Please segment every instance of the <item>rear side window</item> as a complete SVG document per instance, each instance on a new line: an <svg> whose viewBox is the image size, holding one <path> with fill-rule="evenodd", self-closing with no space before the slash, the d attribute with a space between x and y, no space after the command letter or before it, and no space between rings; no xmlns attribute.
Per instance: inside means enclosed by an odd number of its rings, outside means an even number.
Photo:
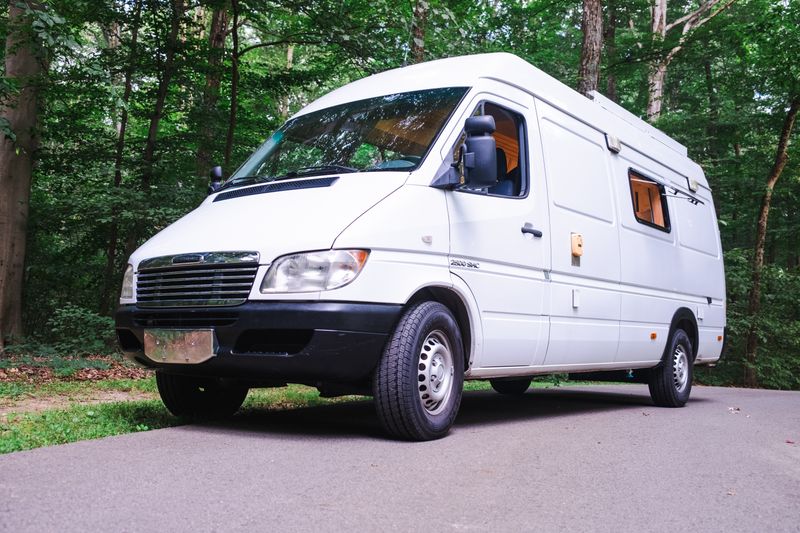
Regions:
<svg viewBox="0 0 800 533"><path fill-rule="evenodd" d="M666 232L670 231L669 215L663 186L631 169L629 173L629 180L634 214L637 221L644 224Z"/></svg>

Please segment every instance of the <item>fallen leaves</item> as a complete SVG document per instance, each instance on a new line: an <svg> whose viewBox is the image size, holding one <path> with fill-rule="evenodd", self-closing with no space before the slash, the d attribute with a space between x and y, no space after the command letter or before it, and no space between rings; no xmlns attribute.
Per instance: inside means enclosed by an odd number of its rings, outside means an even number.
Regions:
<svg viewBox="0 0 800 533"><path fill-rule="evenodd" d="M149 377L153 374L151 370L134 366L130 363L108 356L93 356L86 359L103 363L108 368L84 368L76 369L70 376L58 376L53 368L47 365L47 358L36 358L32 364L24 361L19 362L11 358L5 368L0 368L0 382L10 382L45 383L57 381L96 381L112 379L140 379Z"/></svg>

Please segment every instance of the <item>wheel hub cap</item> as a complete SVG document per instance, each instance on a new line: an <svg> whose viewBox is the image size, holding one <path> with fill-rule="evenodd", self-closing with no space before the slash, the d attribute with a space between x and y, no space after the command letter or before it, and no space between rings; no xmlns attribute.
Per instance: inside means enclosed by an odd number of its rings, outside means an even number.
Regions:
<svg viewBox="0 0 800 533"><path fill-rule="evenodd" d="M431 414L437 414L446 406L452 390L454 370L453 357L446 335L438 329L428 335L422 344L418 359L418 393L422 406Z"/></svg>
<svg viewBox="0 0 800 533"><path fill-rule="evenodd" d="M683 392L688 384L689 368L688 358L686 352L682 346L677 346L673 353L673 382L677 392Z"/></svg>

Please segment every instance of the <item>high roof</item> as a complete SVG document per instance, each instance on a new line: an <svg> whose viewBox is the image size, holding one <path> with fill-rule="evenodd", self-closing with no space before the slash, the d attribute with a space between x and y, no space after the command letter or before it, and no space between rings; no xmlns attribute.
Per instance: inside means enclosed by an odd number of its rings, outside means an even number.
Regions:
<svg viewBox="0 0 800 533"><path fill-rule="evenodd" d="M700 166L688 159L686 147L618 105L596 93L587 98L519 57L509 53L489 53L440 59L382 72L348 84L323 96L302 109L296 116L352 101L402 92L445 87L473 87L482 79L496 80L519 88L608 134L662 162L672 161L671 168L686 177L697 180L701 185L708 187ZM642 135L658 142L648 146L643 144ZM675 154L680 156L676 162Z"/></svg>

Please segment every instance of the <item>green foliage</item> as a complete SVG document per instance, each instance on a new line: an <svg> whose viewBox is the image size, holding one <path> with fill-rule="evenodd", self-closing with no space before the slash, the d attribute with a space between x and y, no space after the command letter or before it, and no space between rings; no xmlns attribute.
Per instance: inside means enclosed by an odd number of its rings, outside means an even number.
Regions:
<svg viewBox="0 0 800 533"><path fill-rule="evenodd" d="M178 425L179 421L168 413L159 400L150 400L90 405L74 405L67 409L50 410L36 413L10 414L4 423L0 418L0 454L39 447L78 441Z"/></svg>
<svg viewBox="0 0 800 533"><path fill-rule="evenodd" d="M70 304L57 308L47 323L56 350L63 355L105 354L113 350L115 338L114 323L112 318L100 315L85 308Z"/></svg>

